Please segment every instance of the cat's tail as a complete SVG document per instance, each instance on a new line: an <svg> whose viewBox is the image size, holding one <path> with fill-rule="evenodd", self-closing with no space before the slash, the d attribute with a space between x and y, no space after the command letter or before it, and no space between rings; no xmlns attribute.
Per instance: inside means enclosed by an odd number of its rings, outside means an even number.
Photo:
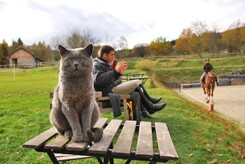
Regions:
<svg viewBox="0 0 245 164"><path fill-rule="evenodd" d="M103 134L103 130L101 128L95 127L96 128L88 129L87 128L87 133L90 140L91 141L97 142L101 139Z"/></svg>

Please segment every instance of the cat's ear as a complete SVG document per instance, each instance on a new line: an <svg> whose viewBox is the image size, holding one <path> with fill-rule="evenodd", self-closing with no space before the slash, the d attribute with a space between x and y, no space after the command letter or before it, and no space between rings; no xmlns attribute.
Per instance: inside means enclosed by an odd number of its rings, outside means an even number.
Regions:
<svg viewBox="0 0 245 164"><path fill-rule="evenodd" d="M63 57L63 55L67 52L69 51L61 45L59 45L58 48L62 57Z"/></svg>
<svg viewBox="0 0 245 164"><path fill-rule="evenodd" d="M84 48L84 50L90 57L92 55L93 49L93 44L90 44L88 45Z"/></svg>

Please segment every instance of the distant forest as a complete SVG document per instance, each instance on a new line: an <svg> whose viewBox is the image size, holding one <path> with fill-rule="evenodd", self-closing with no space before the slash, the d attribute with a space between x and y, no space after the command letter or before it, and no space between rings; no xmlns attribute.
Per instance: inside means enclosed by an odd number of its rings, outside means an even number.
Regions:
<svg viewBox="0 0 245 164"><path fill-rule="evenodd" d="M150 44L141 43L136 45L131 49L128 48L128 43L126 37L122 36L119 39L116 43L110 43L117 51L116 53L119 59L120 58L141 57L175 55L195 55L199 58L201 58L207 54L212 55L217 57L221 54L245 54L245 23L241 23L239 20L230 25L230 27L226 30L221 33L217 26L213 26L212 29L208 29L207 24L201 21L197 21L192 23L191 27L183 29L177 40L168 41L163 37L161 36L150 42ZM100 40L95 37L89 30L83 30L82 32L78 29L71 30L69 35L63 36L54 36L51 40L51 46L43 41L40 41L31 45L25 45L21 39L13 40L11 45L8 45L4 38L0 44L0 64L4 65L8 63L8 57L10 53L21 47L22 47L33 53L36 56L46 62L59 60L59 54L56 48L57 48L60 43L68 48L74 48L83 47L90 43L94 44L94 49L93 56L97 56Z"/></svg>

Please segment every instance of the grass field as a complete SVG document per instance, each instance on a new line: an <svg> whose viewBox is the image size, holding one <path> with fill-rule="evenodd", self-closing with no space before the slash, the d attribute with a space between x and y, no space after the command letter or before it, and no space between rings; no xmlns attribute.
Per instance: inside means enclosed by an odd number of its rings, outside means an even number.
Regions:
<svg viewBox="0 0 245 164"><path fill-rule="evenodd" d="M164 59L159 59L155 61L143 60L139 62L136 64L136 68L141 69L150 70L154 73L156 78L160 81L164 83L165 82L174 82L183 83L194 82L198 82L200 77L203 72L202 67L204 63L204 59L200 59L178 58L162 58ZM232 71L245 69L245 56L237 56L233 57L213 58L211 58L210 61L213 66L213 72L218 76L224 75L231 74ZM154 65L154 67L151 66Z"/></svg>
<svg viewBox="0 0 245 164"><path fill-rule="evenodd" d="M37 153L36 151L22 148L22 144L46 129L50 128L49 117L49 105L51 101L49 98L49 92L53 90L58 80L58 71L57 67L52 67L48 68L39 68L24 70L16 72L15 81L12 73L5 72L0 74L0 159L0 163L51 163L47 155L43 153ZM151 95L157 96L163 96L163 101L167 103L167 107L163 110L153 115L156 119L150 120L144 119L147 121L158 121L167 123L171 135L180 159L174 163L216 163L226 163L239 164L244 162L245 138L245 134L239 131L238 127L232 123L223 119L216 113L209 113L203 106L191 102L180 96L175 92L156 82L156 88L151 88L148 81L146 85ZM93 158L82 162L83 163L98 163ZM108 117L112 120L112 115L108 114L106 115L102 114L102 117ZM116 163L123 163L123 160L116 160ZM134 163L146 163L144 162L131 162ZM136 70L129 70L132 72Z"/></svg>

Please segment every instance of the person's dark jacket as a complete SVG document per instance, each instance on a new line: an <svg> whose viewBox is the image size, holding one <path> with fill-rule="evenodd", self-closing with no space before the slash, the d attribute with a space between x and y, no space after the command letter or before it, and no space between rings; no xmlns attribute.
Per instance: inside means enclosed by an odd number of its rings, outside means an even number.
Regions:
<svg viewBox="0 0 245 164"><path fill-rule="evenodd" d="M94 83L94 87L96 91L102 91L102 96L108 96L109 93L111 93L113 88L118 85L117 81L116 81L121 75L121 74L112 69L110 65L104 60L102 58L96 57L93 62L93 67Z"/></svg>
<svg viewBox="0 0 245 164"><path fill-rule="evenodd" d="M212 65L210 63L206 63L203 67L204 72L208 73L210 71L213 69Z"/></svg>

